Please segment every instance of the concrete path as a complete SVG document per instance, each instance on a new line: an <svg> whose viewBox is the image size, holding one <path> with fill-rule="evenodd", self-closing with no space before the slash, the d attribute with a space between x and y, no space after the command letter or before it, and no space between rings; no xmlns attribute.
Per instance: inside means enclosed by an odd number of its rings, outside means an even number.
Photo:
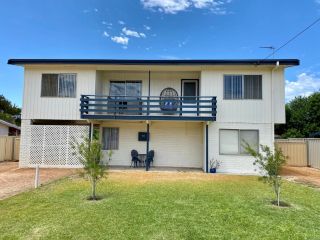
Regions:
<svg viewBox="0 0 320 240"><path fill-rule="evenodd" d="M25 191L34 187L35 168L22 168L24 169L18 167L18 162L0 162L0 200L17 194L21 192ZM47 183L54 180L76 173L76 170L70 169L40 169L40 184Z"/></svg>

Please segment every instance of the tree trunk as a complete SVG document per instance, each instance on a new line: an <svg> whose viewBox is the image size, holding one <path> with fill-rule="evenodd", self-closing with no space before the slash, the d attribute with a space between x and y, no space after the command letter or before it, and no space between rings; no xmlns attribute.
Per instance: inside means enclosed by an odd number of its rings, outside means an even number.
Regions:
<svg viewBox="0 0 320 240"><path fill-rule="evenodd" d="M280 206L280 186L279 179L275 179L277 180L274 180L274 191L276 196L277 206Z"/></svg>
<svg viewBox="0 0 320 240"><path fill-rule="evenodd" d="M278 189L277 194L278 192L277 197L277 202L279 207L280 205L280 185L278 185Z"/></svg>
<svg viewBox="0 0 320 240"><path fill-rule="evenodd" d="M95 200L96 200L96 180L94 179L92 179L92 199Z"/></svg>

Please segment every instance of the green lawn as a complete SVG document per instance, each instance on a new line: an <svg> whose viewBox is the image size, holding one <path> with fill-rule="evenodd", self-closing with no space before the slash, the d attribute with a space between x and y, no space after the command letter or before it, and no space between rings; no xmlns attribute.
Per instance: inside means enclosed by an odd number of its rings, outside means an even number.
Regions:
<svg viewBox="0 0 320 240"><path fill-rule="evenodd" d="M95 202L85 200L89 190L89 183L79 178L64 179L29 192L0 201L0 239L149 239L316 239L320 239L320 190L296 184L285 182L283 190L283 200L291 204L290 208L278 208L270 204L273 194L270 187L258 181L256 177L240 176L207 176L196 178L189 177L185 180L174 180L169 173L161 178L161 174L153 177L151 172L146 178L152 178L144 181L143 177L127 176L122 179L122 174L111 174L108 179L103 181L98 190L105 199Z"/></svg>

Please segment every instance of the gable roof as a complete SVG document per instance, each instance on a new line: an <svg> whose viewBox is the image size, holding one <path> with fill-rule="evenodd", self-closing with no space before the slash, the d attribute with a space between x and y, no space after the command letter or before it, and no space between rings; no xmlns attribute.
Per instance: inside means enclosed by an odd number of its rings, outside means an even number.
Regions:
<svg viewBox="0 0 320 240"><path fill-rule="evenodd" d="M0 124L2 124L6 126L20 130L22 129L16 125L5 121L0 119Z"/></svg>
<svg viewBox="0 0 320 240"><path fill-rule="evenodd" d="M219 59L205 59L183 60L158 60L118 59L9 59L7 64L16 65L39 64L91 64L114 65L276 65L278 61L280 65L291 66L295 66L300 64L300 61L297 59Z"/></svg>

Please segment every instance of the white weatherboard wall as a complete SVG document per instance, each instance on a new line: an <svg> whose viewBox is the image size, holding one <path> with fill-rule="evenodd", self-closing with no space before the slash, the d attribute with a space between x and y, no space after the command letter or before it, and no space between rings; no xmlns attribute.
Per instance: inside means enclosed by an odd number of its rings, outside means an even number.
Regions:
<svg viewBox="0 0 320 240"><path fill-rule="evenodd" d="M25 68L24 95L22 113L22 119L46 119L69 120L80 120L80 94L95 94L95 90L96 70L89 70L73 67L75 68L63 68L59 69L55 68L51 70L46 68L43 69L39 68ZM71 98L45 97L41 97L41 78L43 73L76 73L77 77L76 84L76 98Z"/></svg>
<svg viewBox="0 0 320 240"><path fill-rule="evenodd" d="M209 136L209 159L217 159L222 161L221 167L217 170L220 172L258 174L253 164L254 158L244 155L224 155L219 153L219 129L234 129L259 130L259 144L267 145L272 147L274 139L273 130L272 115L274 118L274 122L279 123L285 122L284 103L284 90L283 69L280 68L274 72L272 84L271 83L271 68L267 69L261 69L257 67L256 69L244 69L233 70L223 69L215 71L201 71L201 86L200 91L202 96L217 96L217 121L210 123L208 128ZM223 100L223 79L225 74L262 74L262 100ZM274 106L272 109L272 105L271 97L274 97ZM203 130L205 137L205 124ZM204 157L204 167L205 165L205 155Z"/></svg>
<svg viewBox="0 0 320 240"><path fill-rule="evenodd" d="M202 153L203 146L202 123L184 122L170 122L152 121L150 125L150 150L155 150L154 166L173 167L181 167L202 168L203 151ZM142 131L146 131L146 122L104 122L100 127L119 127L119 150L113 150L112 160L108 163L112 166L130 166L131 162L131 157L130 153L133 148L140 153L146 153L146 142L138 141L138 132ZM107 151L104 151L105 154L104 161L107 161Z"/></svg>

